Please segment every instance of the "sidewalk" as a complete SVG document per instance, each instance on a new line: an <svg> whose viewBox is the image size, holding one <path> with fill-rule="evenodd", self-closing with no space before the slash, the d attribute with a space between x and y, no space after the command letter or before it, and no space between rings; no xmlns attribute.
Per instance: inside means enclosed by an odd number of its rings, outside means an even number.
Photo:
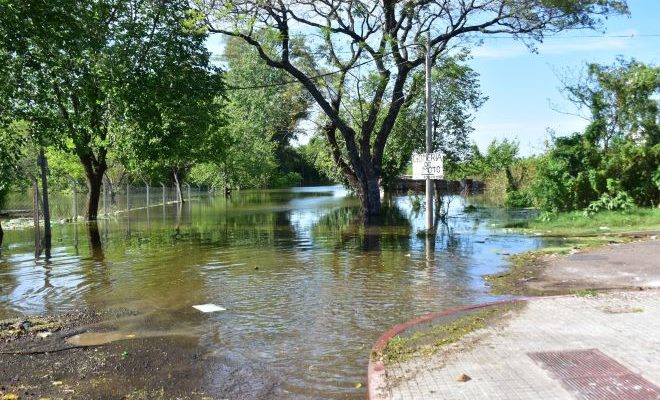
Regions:
<svg viewBox="0 0 660 400"><path fill-rule="evenodd" d="M600 293L596 296L567 296L530 299L525 308L506 318L502 324L470 333L438 354L386 367L386 378L380 388L376 388L377 398L388 399L619 399L627 398L660 399L660 290ZM590 350L597 351L568 354L531 354L541 352ZM567 358L572 356L574 361L588 363L567 369ZM464 382L457 380L462 373L471 378Z"/></svg>

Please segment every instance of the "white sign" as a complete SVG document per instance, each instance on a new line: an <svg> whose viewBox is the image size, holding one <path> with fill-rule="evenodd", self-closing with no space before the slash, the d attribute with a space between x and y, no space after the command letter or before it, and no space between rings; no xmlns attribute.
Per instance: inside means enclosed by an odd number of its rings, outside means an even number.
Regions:
<svg viewBox="0 0 660 400"><path fill-rule="evenodd" d="M413 170L413 179L418 180L429 178L434 179L444 179L443 160L442 152L436 152L434 153L414 153L412 158Z"/></svg>

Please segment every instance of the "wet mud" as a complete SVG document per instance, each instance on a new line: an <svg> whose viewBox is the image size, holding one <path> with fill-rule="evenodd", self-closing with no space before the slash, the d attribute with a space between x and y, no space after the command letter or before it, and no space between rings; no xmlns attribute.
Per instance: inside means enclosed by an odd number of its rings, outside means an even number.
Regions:
<svg viewBox="0 0 660 400"><path fill-rule="evenodd" d="M126 318L126 312L122 316L84 312L48 317L59 324L55 331L28 331L0 343L0 398L27 399L210 399L252 399L276 397L277 385L264 371L256 371L237 355L225 352L206 352L194 335L168 335L160 337L154 334L149 336L125 335L112 331L94 332L99 329L111 329L113 319ZM15 320L28 320L37 318L25 316ZM75 337L88 339L76 343ZM92 342L89 338L97 338L99 342Z"/></svg>

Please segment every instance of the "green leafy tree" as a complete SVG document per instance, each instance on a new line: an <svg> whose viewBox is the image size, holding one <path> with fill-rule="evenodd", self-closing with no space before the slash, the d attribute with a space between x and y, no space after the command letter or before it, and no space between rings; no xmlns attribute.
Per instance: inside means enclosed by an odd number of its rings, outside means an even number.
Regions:
<svg viewBox="0 0 660 400"><path fill-rule="evenodd" d="M613 65L588 64L587 69L587 77L574 84L566 85L565 91L569 99L581 110L586 110L592 122L585 133L585 138L591 143L607 149L613 140L620 139L634 140L650 147L660 143L660 116L657 97L660 90L660 68L633 60L618 59Z"/></svg>
<svg viewBox="0 0 660 400"><path fill-rule="evenodd" d="M21 170L21 160L24 156L24 147L26 139L24 132L24 124L17 122L10 122L4 126L0 124L0 210L4 207L7 197L12 186L21 179L25 171ZM0 245L2 245L3 235L3 230L0 220Z"/></svg>
<svg viewBox="0 0 660 400"><path fill-rule="evenodd" d="M600 16L628 11L624 0L549 1L545 0L484 0L457 2L441 0L419 1L389 1L332 0L317 2L301 0L275 2L255 0L198 1L200 18L206 19L210 32L240 38L255 49L268 66L283 71L305 88L325 117L323 131L336 167L357 194L367 215L380 214L380 183L382 178L385 147L403 107L416 94L410 78L424 65L426 37L430 36L431 59L434 64L463 39L478 39L478 35L511 34L523 39L542 39L544 34L577 28L592 28L598 25ZM314 63L298 58L297 50L301 41L310 49ZM269 38L277 38L277 47L269 48L261 35L263 31L274 32ZM347 113L344 107L352 103L363 104L362 113Z"/></svg>
<svg viewBox="0 0 660 400"><path fill-rule="evenodd" d="M619 59L614 65L588 64L588 76L566 88L569 97L580 108L588 111L591 121L584 133L575 133L568 137L554 137L547 153L541 160L533 192L540 207L553 211L564 211L586 209L591 212L600 209L625 208L632 204L643 206L657 205L660 200L660 137L659 121L660 68L638 62Z"/></svg>
<svg viewBox="0 0 660 400"><path fill-rule="evenodd" d="M175 132L182 124L180 111L194 111L195 102L186 107L172 103L190 101L189 93L207 90L195 77L208 74L208 53L204 46L205 34L189 21L188 3L183 0L170 0L158 2L101 0L64 0L54 3L41 0L13 1L0 1L0 58L9 83L3 85L4 97L11 98L10 106L2 111L29 122L33 134L41 145L55 145L76 155L84 169L88 188L87 220L96 220L103 176L108 167L109 152L121 140L132 134L153 139L161 131Z"/></svg>

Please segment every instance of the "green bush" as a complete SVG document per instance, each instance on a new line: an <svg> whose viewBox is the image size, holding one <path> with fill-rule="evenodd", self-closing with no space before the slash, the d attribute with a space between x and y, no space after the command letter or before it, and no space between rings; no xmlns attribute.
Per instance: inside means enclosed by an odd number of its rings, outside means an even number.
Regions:
<svg viewBox="0 0 660 400"><path fill-rule="evenodd" d="M507 193L505 199L505 206L511 208L522 208L529 207L533 206L533 200L531 195L528 190L515 190Z"/></svg>
<svg viewBox="0 0 660 400"><path fill-rule="evenodd" d="M619 192L613 196L608 193L604 193L599 199L590 203L588 207L585 208L584 214L587 216L602 211L623 211L632 209L635 205L631 197L625 192Z"/></svg>
<svg viewBox="0 0 660 400"><path fill-rule="evenodd" d="M273 180L272 187L277 188L283 188L299 186L302 182L303 179L301 174L297 172L288 172L288 173L276 176Z"/></svg>

